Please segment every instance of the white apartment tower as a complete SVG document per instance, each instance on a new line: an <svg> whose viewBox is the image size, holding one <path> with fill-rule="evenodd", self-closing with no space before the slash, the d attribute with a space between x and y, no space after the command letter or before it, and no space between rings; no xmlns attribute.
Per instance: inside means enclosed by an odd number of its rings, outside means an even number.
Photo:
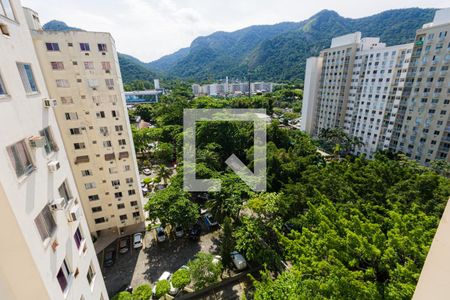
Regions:
<svg viewBox="0 0 450 300"><path fill-rule="evenodd" d="M436 11L433 23L427 24L417 31L411 60L407 74L406 84L395 120L394 134L390 143L390 149L401 152L427 166L433 160L438 159L450 161L449 153L450 145L450 74L449 70L450 62L450 9Z"/></svg>
<svg viewBox="0 0 450 300"><path fill-rule="evenodd" d="M117 54L114 41L109 33L78 31L43 31L38 22L33 22L37 17L36 13L29 10L29 23L35 48L51 98L56 100L57 105L54 110L77 186L91 234L97 238L96 247L98 252L121 235L127 235L144 230L143 198L141 191L132 136L126 106Z"/></svg>
<svg viewBox="0 0 450 300"><path fill-rule="evenodd" d="M306 65L305 90L303 103L301 129L316 137L322 129L341 127L349 135L360 138L364 145L357 149L358 153L365 153L370 156L378 150L387 148L384 141L389 140L392 133L391 114L394 108L398 109L395 99L399 101L405 80L407 69L411 54L412 44L408 44L388 47L377 38L361 38L361 33L357 32L332 39L331 48L321 51L319 57L309 58Z"/></svg>
<svg viewBox="0 0 450 300"><path fill-rule="evenodd" d="M0 240L0 296L1 300L44 299L107 299L107 293L85 217L82 211L80 198L70 168L63 141L57 123L41 69L36 55L24 12L18 0L0 0L0 118L3 124L0 136Z"/></svg>

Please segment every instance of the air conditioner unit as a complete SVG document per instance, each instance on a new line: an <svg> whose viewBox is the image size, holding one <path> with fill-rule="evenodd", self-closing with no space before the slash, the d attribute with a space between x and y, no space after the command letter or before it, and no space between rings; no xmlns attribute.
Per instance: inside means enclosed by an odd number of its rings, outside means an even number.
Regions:
<svg viewBox="0 0 450 300"><path fill-rule="evenodd" d="M69 214L68 219L70 222L74 222L80 219L82 215L81 209L79 205L75 205L71 207Z"/></svg>
<svg viewBox="0 0 450 300"><path fill-rule="evenodd" d="M43 100L43 107L45 108L49 108L57 106L57 101L55 99L51 99L45 98Z"/></svg>
<svg viewBox="0 0 450 300"><path fill-rule="evenodd" d="M60 165L59 161L52 161L48 163L48 168L50 172L55 172L60 169Z"/></svg>
<svg viewBox="0 0 450 300"><path fill-rule="evenodd" d="M45 146L46 141L43 136L33 136L29 138L29 142L31 147L36 148L40 148Z"/></svg>
<svg viewBox="0 0 450 300"><path fill-rule="evenodd" d="M65 198L56 198L58 199L54 199L49 205L49 208L53 211L57 210L61 210L64 209L65 203Z"/></svg>

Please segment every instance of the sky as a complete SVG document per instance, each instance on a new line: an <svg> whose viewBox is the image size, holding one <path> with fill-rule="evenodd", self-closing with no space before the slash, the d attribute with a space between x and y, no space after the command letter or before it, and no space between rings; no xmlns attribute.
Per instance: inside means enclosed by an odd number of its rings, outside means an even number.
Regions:
<svg viewBox="0 0 450 300"><path fill-rule="evenodd" d="M124 53L132 55L146 62L152 61L190 45L195 38L207 35L217 31L234 31L251 25L274 24L286 21L301 21L324 9L334 10L344 17L357 18L371 15L389 9L413 7L432 8L439 8L450 7L450 0L321 0L317 1L304 0L150 0L22 0L23 6L30 7L39 13L42 24L54 19L66 22L69 26L78 27L86 30L110 32L114 37L118 51Z"/></svg>

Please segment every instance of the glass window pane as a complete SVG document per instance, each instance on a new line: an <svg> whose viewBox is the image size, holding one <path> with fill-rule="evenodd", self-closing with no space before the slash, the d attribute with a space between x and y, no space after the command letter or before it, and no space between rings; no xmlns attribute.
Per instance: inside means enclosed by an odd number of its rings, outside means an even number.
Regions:
<svg viewBox="0 0 450 300"><path fill-rule="evenodd" d="M5 88L4 83L1 76L0 77L0 95L6 95L7 93Z"/></svg>
<svg viewBox="0 0 450 300"><path fill-rule="evenodd" d="M3 7L5 11L5 16L11 19L15 20L14 14L9 0L1 0Z"/></svg>

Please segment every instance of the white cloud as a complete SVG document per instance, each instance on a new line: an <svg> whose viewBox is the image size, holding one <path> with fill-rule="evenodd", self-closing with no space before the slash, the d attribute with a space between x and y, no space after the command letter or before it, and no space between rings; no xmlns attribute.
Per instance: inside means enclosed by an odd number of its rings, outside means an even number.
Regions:
<svg viewBox="0 0 450 300"><path fill-rule="evenodd" d="M229 0L225 1L207 0L67 0L23 0L23 5L30 7L38 12L43 23L53 19L57 19L65 22L69 25L93 31L104 31L111 32L115 40L119 51L135 56L144 61L153 60L187 46L198 36L206 35L218 30L231 31L255 24L271 24L287 21L298 21L303 20L323 9L332 9L344 16L353 18L365 16L380 12L388 9L418 6L423 7L445 7L450 5L448 0L343 0L339 1L331 0L312 1L300 0Z"/></svg>

